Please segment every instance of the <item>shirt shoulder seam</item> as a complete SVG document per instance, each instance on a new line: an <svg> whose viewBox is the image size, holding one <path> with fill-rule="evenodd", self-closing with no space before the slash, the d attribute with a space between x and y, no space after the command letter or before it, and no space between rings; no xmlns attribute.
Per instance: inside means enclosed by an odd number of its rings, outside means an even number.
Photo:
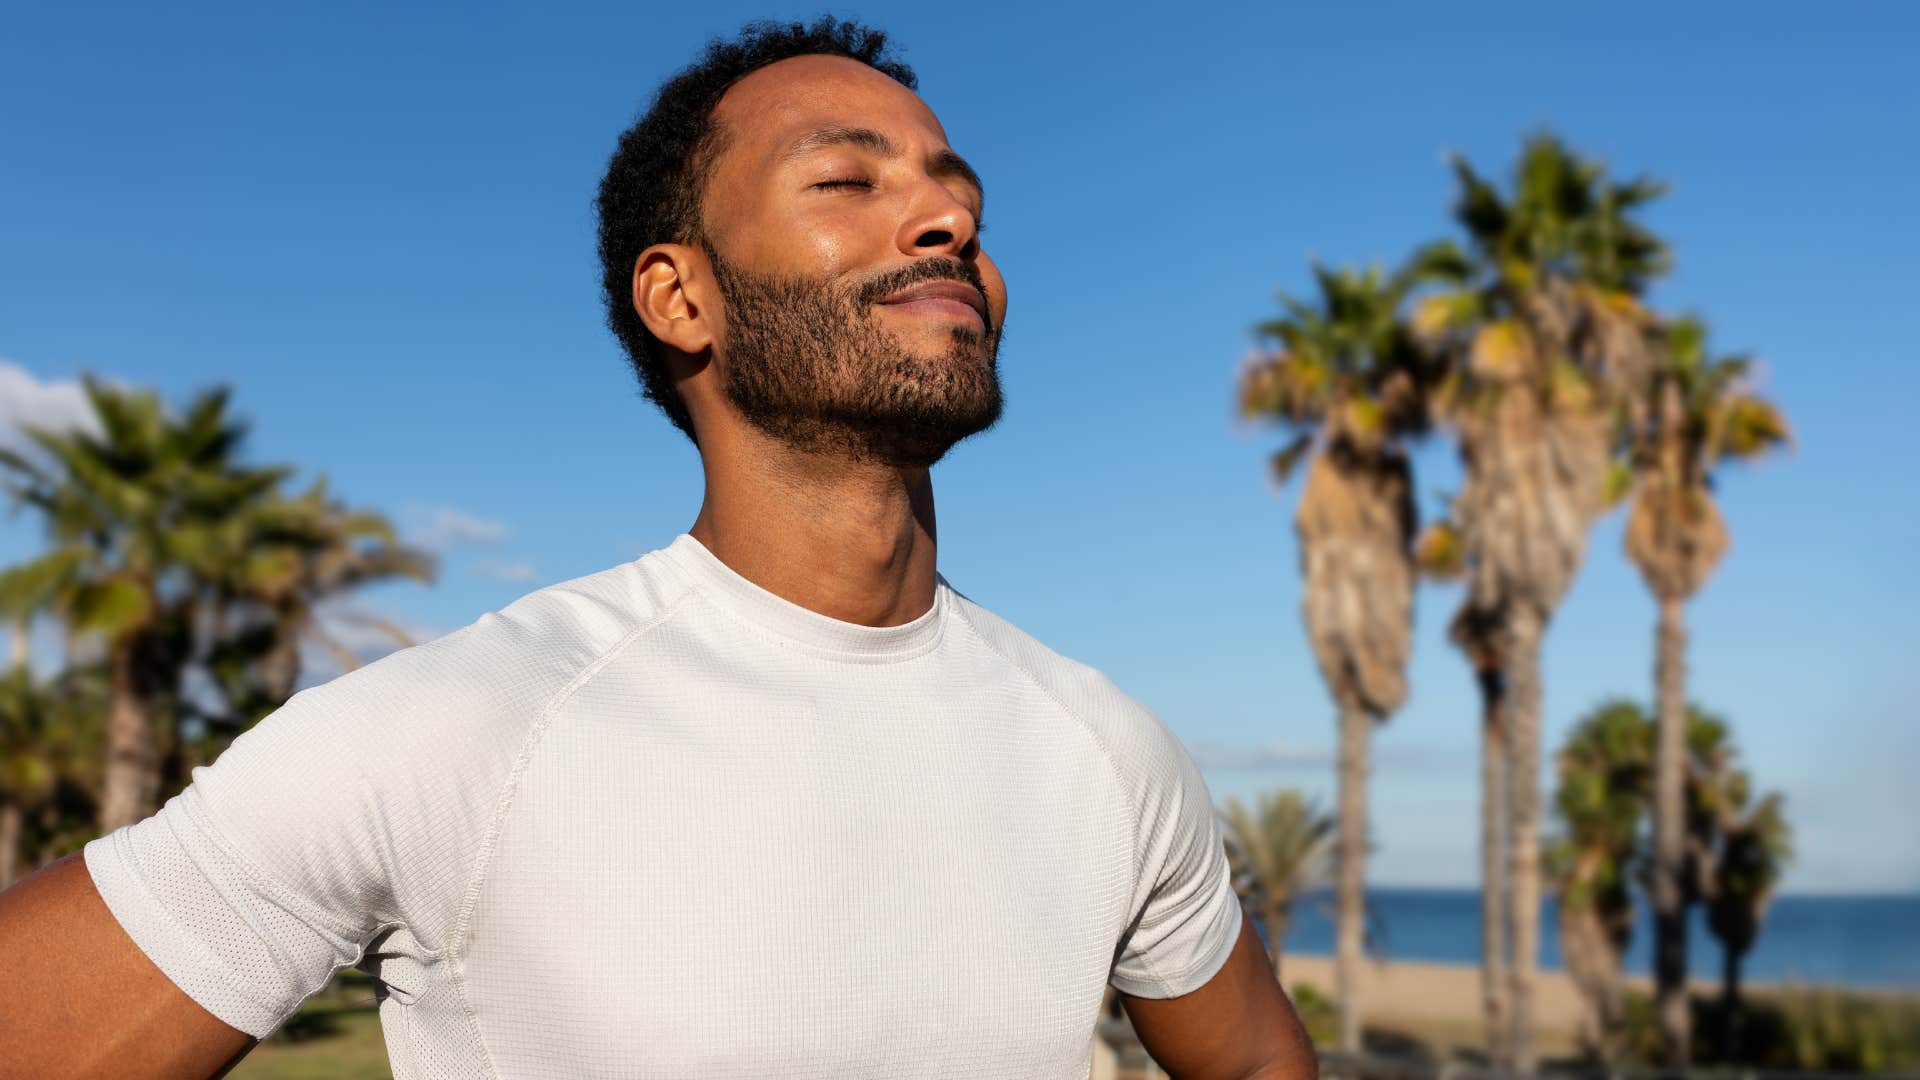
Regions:
<svg viewBox="0 0 1920 1080"><path fill-rule="evenodd" d="M636 626L594 658L548 700L529 729L500 788L492 818L480 844L459 909L439 950L447 961L456 996L490 1073L497 1078L500 1074L479 1027L477 1012L467 991L464 967L464 945L481 889L490 867L495 844L518 790L520 779L536 748L559 708L624 650L673 616L693 590L689 589L672 598L660 611Z"/></svg>
<svg viewBox="0 0 1920 1080"><path fill-rule="evenodd" d="M954 608L973 636L1043 693L1060 711L1074 721L1093 741L1112 774L1126 804L1134 812L1130 815L1131 839L1129 847L1136 882L1145 871L1139 843L1141 810L1107 739L1076 710L1070 706L1026 665L1003 649L979 629L965 609L966 604L955 604Z"/></svg>
<svg viewBox="0 0 1920 1080"><path fill-rule="evenodd" d="M1071 707L1044 681L980 630L965 609L966 604L955 604L956 609L975 638L1010 665L1043 693L1066 715L1081 727L1094 742L1114 776L1123 798L1131 810L1130 819L1131 838L1129 847L1136 889L1145 876L1145 862L1139 845L1143 812L1131 789L1107 739L1077 711ZM1144 953L1136 957L1150 980L1164 986L1164 980Z"/></svg>

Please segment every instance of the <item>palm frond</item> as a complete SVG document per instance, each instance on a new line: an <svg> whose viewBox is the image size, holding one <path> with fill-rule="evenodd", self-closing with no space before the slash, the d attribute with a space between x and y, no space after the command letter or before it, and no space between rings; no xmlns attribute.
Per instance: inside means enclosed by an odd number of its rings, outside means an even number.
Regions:
<svg viewBox="0 0 1920 1080"><path fill-rule="evenodd" d="M65 545L57 548L29 561L11 566L0 572L0 617L17 619L48 609L90 561L92 553L82 545Z"/></svg>
<svg viewBox="0 0 1920 1080"><path fill-rule="evenodd" d="M1272 455L1270 462L1270 470L1276 484L1284 486L1305 456L1312 449L1314 438L1311 433L1300 433Z"/></svg>
<svg viewBox="0 0 1920 1080"><path fill-rule="evenodd" d="M93 632L113 638L145 623L154 612L153 599L148 590L125 577L115 576L100 581L84 582L73 589L69 612L73 628L82 633Z"/></svg>

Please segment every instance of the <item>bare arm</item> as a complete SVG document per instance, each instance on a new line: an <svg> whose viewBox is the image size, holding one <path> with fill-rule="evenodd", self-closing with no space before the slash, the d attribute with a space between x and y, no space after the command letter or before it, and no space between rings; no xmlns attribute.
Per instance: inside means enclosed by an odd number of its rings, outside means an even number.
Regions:
<svg viewBox="0 0 1920 1080"><path fill-rule="evenodd" d="M1318 1063L1311 1045L1266 956L1250 920L1243 914L1240 934L1223 968L1202 987L1177 998L1151 999L1120 995L1143 1045L1163 1068L1180 1080L1316 1080Z"/></svg>
<svg viewBox="0 0 1920 1080"><path fill-rule="evenodd" d="M170 1080L204 1080L221 1074L252 1047L254 1040L214 1017L171 983L134 944L102 901L79 853L61 859L0 894L0 1078L46 1080L74 1077L166 1078Z"/></svg>

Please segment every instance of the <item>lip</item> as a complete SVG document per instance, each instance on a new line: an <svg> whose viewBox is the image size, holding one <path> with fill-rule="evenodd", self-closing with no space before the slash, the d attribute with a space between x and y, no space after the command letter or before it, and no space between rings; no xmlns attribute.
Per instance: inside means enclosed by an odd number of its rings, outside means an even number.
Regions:
<svg viewBox="0 0 1920 1080"><path fill-rule="evenodd" d="M883 305L921 314L939 314L975 321L984 329L987 324L987 314L985 300L979 290L964 281L942 280L922 283L897 292L879 301Z"/></svg>

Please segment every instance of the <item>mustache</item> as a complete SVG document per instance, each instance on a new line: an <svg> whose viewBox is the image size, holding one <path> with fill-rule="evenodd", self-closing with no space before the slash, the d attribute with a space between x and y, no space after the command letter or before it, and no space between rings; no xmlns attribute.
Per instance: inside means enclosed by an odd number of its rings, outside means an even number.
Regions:
<svg viewBox="0 0 1920 1080"><path fill-rule="evenodd" d="M930 281L954 281L966 284L980 293L983 310L989 312L987 332L990 336L996 329L991 323L990 307L982 277L974 266L952 256L930 256L909 265L875 273L863 280L856 290L855 299L863 310L901 290Z"/></svg>

